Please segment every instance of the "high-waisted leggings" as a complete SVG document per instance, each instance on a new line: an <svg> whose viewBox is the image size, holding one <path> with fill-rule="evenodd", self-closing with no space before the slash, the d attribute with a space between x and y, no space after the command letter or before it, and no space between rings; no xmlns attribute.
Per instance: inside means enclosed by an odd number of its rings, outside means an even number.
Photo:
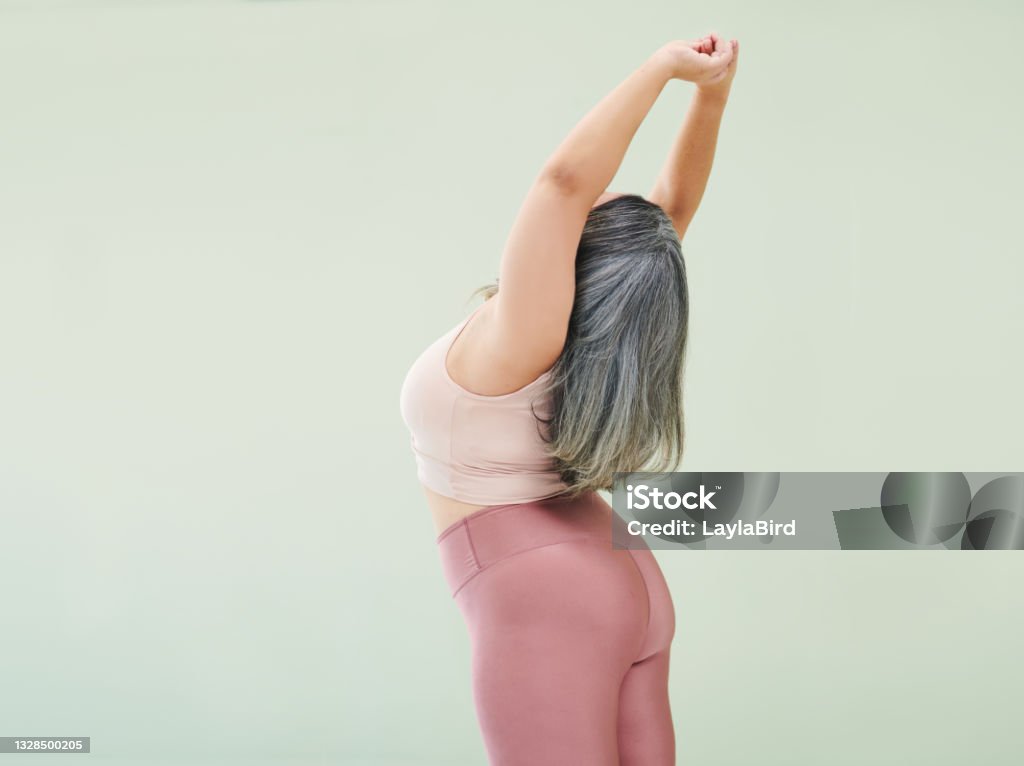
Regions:
<svg viewBox="0 0 1024 766"><path fill-rule="evenodd" d="M649 549L613 549L611 524L623 522L597 493L587 493L575 499L561 498L483 508L447 528L437 539L446 581L469 629L472 649L473 698L490 763L495 766L661 766L674 763L674 735L667 688L670 647L676 622L670 594L658 564Z"/></svg>

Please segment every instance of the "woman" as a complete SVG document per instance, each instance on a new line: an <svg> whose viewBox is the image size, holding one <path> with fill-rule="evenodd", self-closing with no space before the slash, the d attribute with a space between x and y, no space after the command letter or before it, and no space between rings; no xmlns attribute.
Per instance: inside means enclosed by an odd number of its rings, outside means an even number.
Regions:
<svg viewBox="0 0 1024 766"><path fill-rule="evenodd" d="M670 470L680 459L683 437L681 380L688 316L686 276L680 243L702 197L712 163L719 125L736 67L739 43L712 36L665 44L589 112L545 163L521 207L501 258L498 285L485 289L487 300L474 313L427 348L410 369L402 388L401 407L435 524L445 578L471 632L474 701L491 764L531 765L674 764L674 737L667 686L670 646L676 621L669 591L651 551L613 548L610 535L618 518L596 491L611 489L613 471ZM648 198L606 192L634 134L668 81L674 78L696 83L696 93L670 155Z"/></svg>

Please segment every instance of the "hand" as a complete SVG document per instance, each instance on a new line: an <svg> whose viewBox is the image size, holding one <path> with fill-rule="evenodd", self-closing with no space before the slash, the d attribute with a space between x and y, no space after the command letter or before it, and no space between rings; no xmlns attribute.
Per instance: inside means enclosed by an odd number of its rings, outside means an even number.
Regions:
<svg viewBox="0 0 1024 766"><path fill-rule="evenodd" d="M718 35L713 33L701 41L701 51L712 55L717 50L731 48L732 54L731 59L723 72L707 81L698 84L698 89L702 94L715 96L721 98L727 98L737 67L739 51L739 42L735 39L727 42Z"/></svg>
<svg viewBox="0 0 1024 766"><path fill-rule="evenodd" d="M716 33L698 40L683 40L673 41L663 46L658 53L665 61L673 78L692 82L698 85L712 85L727 77L728 69L734 58L733 44L726 44Z"/></svg>

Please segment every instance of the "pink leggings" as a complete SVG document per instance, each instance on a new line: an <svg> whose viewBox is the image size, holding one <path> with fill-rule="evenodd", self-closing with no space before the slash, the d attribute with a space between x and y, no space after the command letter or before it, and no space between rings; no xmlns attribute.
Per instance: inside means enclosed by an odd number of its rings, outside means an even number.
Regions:
<svg viewBox="0 0 1024 766"><path fill-rule="evenodd" d="M474 701L490 763L495 766L660 766L675 763L674 734L667 687L670 648L675 622L671 596L651 550L615 550L611 543L612 523L623 522L597 493L588 493L576 499L562 498L483 508L446 529L438 539L445 579L470 631Z"/></svg>

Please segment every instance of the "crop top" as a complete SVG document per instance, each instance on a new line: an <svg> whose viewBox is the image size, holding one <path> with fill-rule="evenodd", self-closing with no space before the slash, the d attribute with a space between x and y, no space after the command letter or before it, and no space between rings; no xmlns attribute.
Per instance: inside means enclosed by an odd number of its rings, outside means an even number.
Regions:
<svg viewBox="0 0 1024 766"><path fill-rule="evenodd" d="M421 483L438 494L467 503L487 506L527 502L553 496L566 490L543 438L544 424L537 419L551 417L551 399L547 388L551 375L550 370L513 393L491 396L469 392L450 377L446 363L449 350L476 312L473 313L426 348L409 369L401 389L400 400L401 415L411 434L411 442Z"/></svg>

